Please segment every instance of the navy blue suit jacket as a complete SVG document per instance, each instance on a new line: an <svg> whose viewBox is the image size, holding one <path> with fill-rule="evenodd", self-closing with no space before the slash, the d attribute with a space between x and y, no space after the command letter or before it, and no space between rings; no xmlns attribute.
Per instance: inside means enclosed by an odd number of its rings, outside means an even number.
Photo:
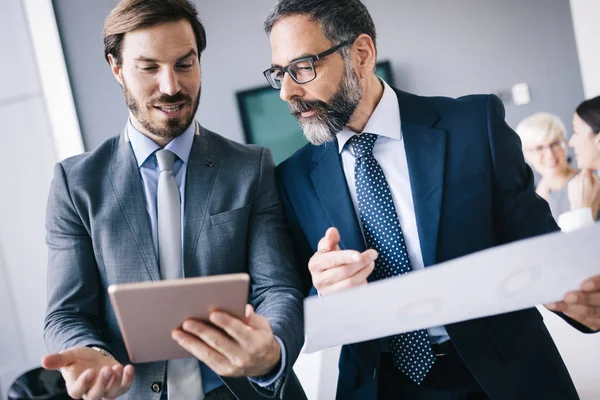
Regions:
<svg viewBox="0 0 600 400"><path fill-rule="evenodd" d="M422 255L426 267L501 244L558 230L546 202L535 194L531 169L524 162L519 138L505 122L503 105L496 96L478 95L454 99L438 97L422 97L396 90L399 101L401 120ZM567 370L543 322L541 314L534 308L444 326L458 352L479 383L493 400L544 399L578 399L577 395ZM349 193L336 141L318 146L306 145L278 167L277 176L285 212L295 245L306 295L312 286L307 265L326 229L334 225L340 232L342 249L365 250L365 245ZM380 339L342 347L339 365L338 399L376 399L380 349ZM573 321L568 321L578 328L586 330Z"/></svg>

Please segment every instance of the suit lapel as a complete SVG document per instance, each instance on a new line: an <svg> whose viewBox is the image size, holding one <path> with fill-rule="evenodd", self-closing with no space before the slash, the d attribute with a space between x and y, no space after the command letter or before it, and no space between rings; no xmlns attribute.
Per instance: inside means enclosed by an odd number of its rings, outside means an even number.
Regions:
<svg viewBox="0 0 600 400"><path fill-rule="evenodd" d="M199 134L195 135L190 155L186 174L183 249L184 261L184 273L186 277L209 275L209 271L206 265L199 265L194 261L194 257L200 233L205 222L207 208L219 167L220 159L214 150L210 133L198 125Z"/></svg>
<svg viewBox="0 0 600 400"><path fill-rule="evenodd" d="M337 141L326 144L317 149L312 161L317 163L311 174L311 178L322 206L330 221L332 226L337 228L341 237L340 247L344 249L351 249L363 252L366 247L347 185L340 157L338 152Z"/></svg>
<svg viewBox="0 0 600 400"><path fill-rule="evenodd" d="M413 199L422 254L425 266L433 265L436 261L437 244L443 189L446 142L446 131L433 127L440 117L420 98L400 91L396 91L399 101L402 129L406 152Z"/></svg>
<svg viewBox="0 0 600 400"><path fill-rule="evenodd" d="M425 102L416 96L396 90L399 101L402 127L418 231L423 259L426 266L435 264L443 188L446 144L446 131L434 127L439 117ZM342 248L364 251L366 247L350 196L336 142L334 141L316 149L312 160L317 164L310 175L320 201L332 225L340 230Z"/></svg>
<svg viewBox="0 0 600 400"><path fill-rule="evenodd" d="M145 202L145 195L143 190L141 177L136 162L134 154L128 141L122 136L114 155L110 170L110 178L115 194L128 225L141 254L141 256L152 280L160 280L160 275L151 233L151 225Z"/></svg>

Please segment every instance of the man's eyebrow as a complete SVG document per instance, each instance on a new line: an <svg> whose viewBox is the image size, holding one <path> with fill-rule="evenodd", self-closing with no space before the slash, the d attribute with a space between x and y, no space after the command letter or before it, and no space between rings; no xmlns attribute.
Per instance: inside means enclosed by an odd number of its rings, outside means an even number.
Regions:
<svg viewBox="0 0 600 400"><path fill-rule="evenodd" d="M137 61L152 62L156 62L159 60L156 60L156 59L143 56L140 56L135 59Z"/></svg>
<svg viewBox="0 0 600 400"><path fill-rule="evenodd" d="M304 53L298 57L295 58L290 61L290 64L299 60L309 58L311 58L315 56L312 54ZM271 67L274 68L283 68L283 67L277 64L271 64Z"/></svg>
<svg viewBox="0 0 600 400"><path fill-rule="evenodd" d="M136 61L149 62L158 62L158 60L157 59L143 56L140 56L135 59ZM196 56L197 54L196 50L192 49L189 52L184 55L178 58L178 61L180 61L187 58L191 56Z"/></svg>
<svg viewBox="0 0 600 400"><path fill-rule="evenodd" d="M178 57L178 61L180 61L187 58L191 56L197 56L197 54L196 50L192 49L189 52L179 58Z"/></svg>

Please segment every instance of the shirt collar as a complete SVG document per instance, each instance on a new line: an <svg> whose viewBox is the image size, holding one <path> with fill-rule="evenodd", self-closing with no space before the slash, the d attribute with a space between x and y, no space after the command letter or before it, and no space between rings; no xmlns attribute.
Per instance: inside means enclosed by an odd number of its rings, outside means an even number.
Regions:
<svg viewBox="0 0 600 400"><path fill-rule="evenodd" d="M127 132L138 166L140 168L154 152L162 148L145 135L138 131L129 120L127 126ZM171 151L187 165L196 130L196 123L195 119L186 130L179 136L168 143L164 148Z"/></svg>
<svg viewBox="0 0 600 400"><path fill-rule="evenodd" d="M384 88L382 96L379 102L368 121L363 131L398 140L402 139L400 114L398 98L393 90L385 81L381 80ZM346 127L337 134L337 138L340 154L343 150L345 145L351 137L358 134Z"/></svg>

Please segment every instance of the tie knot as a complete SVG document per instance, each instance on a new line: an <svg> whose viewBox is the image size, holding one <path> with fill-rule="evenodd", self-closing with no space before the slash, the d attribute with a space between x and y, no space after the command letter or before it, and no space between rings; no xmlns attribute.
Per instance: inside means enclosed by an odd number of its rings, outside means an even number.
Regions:
<svg viewBox="0 0 600 400"><path fill-rule="evenodd" d="M375 142L379 136L371 133L363 133L355 135L350 139L349 143L353 150L355 158L361 158L366 155L372 154Z"/></svg>
<svg viewBox="0 0 600 400"><path fill-rule="evenodd" d="M155 153L158 165L159 172L166 171L172 171L175 159L175 154L169 150L161 149Z"/></svg>

